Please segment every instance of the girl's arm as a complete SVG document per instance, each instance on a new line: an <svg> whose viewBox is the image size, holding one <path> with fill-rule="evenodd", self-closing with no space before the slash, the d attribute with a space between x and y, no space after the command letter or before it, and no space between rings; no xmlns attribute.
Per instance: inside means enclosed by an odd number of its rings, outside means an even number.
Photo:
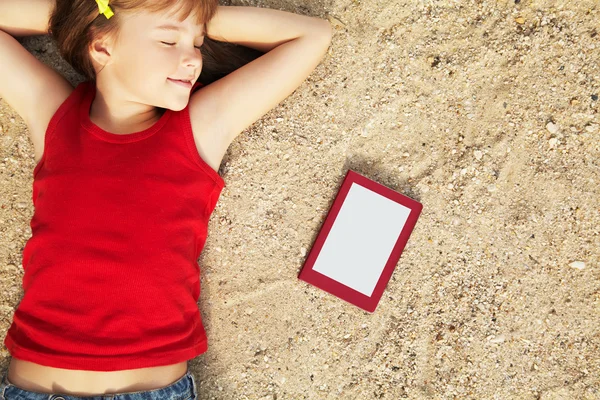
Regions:
<svg viewBox="0 0 600 400"><path fill-rule="evenodd" d="M54 8L55 4L55 0L0 0L0 29L14 37L44 35L48 33L50 15Z"/></svg>
<svg viewBox="0 0 600 400"><path fill-rule="evenodd" d="M298 88L319 64L329 48L332 37L332 28L327 20L266 8L231 6L219 6L217 12L207 25L207 36L212 39L240 44L264 52L265 54L196 92L190 99L190 114L192 119L201 118L207 107L211 107L211 119L206 130L212 132L217 139L221 149L226 149L236 136L281 102Z"/></svg>
<svg viewBox="0 0 600 400"><path fill-rule="evenodd" d="M286 12L274 9L253 7L235 6L219 6L217 12L207 25L208 35L217 41L230 42L256 49L265 53L281 44L306 35L331 36L331 26L329 22L323 19Z"/></svg>
<svg viewBox="0 0 600 400"><path fill-rule="evenodd" d="M55 0L0 0L0 96L13 110L19 114L28 127L29 134L33 144L35 160L37 164L43 155L45 131L52 116L63 101L73 89L70 83L52 68L38 60L17 40L18 36L38 35L47 33L49 18Z"/></svg>

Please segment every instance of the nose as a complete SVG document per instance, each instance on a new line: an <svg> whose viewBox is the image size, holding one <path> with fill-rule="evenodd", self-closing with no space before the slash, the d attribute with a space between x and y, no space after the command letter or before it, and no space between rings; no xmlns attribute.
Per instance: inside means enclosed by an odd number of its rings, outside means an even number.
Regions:
<svg viewBox="0 0 600 400"><path fill-rule="evenodd" d="M183 51L182 58L182 63L187 67L197 67L201 65L202 61L202 57L200 51L194 47L193 48L193 45L191 50L186 48L187 49Z"/></svg>

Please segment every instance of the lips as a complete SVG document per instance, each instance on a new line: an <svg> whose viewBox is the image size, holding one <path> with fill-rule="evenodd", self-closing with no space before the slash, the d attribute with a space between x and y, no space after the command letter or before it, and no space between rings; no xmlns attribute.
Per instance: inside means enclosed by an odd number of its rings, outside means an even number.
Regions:
<svg viewBox="0 0 600 400"><path fill-rule="evenodd" d="M192 88L192 84L191 81L185 80L180 80L168 78L168 80L177 85L180 86L187 88Z"/></svg>
<svg viewBox="0 0 600 400"><path fill-rule="evenodd" d="M168 79L180 81L185 82L189 82L193 81L194 77L193 75L192 77L188 78L168 78Z"/></svg>

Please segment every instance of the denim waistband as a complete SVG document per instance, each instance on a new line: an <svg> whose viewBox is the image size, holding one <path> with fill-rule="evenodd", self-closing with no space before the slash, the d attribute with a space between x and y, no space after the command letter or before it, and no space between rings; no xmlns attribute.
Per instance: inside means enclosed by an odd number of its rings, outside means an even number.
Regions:
<svg viewBox="0 0 600 400"><path fill-rule="evenodd" d="M127 392L90 396L78 396L56 393L43 393L25 390L18 387L8 381L8 371L3 375L0 385L0 400L10 400L14 399L25 400L162 400L166 399L193 400L197 399L197 389L195 381L191 373L188 370L185 375L175 382L168 386L161 388L152 390L132 392Z"/></svg>

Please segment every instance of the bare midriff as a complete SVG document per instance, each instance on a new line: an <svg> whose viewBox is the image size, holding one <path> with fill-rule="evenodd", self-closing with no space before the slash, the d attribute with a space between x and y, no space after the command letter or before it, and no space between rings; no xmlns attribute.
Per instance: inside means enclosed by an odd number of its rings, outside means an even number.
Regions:
<svg viewBox="0 0 600 400"><path fill-rule="evenodd" d="M13 385L24 390L48 394L62 394L76 396L91 396L120 393L126 393L159 389L170 385L185 375L187 371L187 362L163 366L116 371L102 371L72 370L49 367L27 361L17 359L13 357L9 365L8 376L8 381Z"/></svg>

